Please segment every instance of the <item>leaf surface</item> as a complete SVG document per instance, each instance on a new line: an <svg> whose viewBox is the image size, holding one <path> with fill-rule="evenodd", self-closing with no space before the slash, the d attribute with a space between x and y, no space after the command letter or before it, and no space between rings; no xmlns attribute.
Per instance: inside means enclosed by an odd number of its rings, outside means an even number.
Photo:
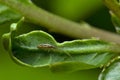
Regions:
<svg viewBox="0 0 120 80"><path fill-rule="evenodd" d="M104 72L101 73L99 77L99 80L120 80L120 60L116 60L118 61L113 62L110 66L105 69Z"/></svg>

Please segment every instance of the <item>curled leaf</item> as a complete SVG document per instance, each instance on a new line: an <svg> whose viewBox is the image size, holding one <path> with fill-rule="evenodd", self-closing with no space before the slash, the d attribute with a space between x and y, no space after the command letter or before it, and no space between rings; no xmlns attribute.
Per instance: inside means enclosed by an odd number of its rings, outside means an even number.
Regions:
<svg viewBox="0 0 120 80"><path fill-rule="evenodd" d="M112 50L114 46L112 43L108 43L97 39L90 39L80 40L66 41L62 43L58 43L51 35L41 30L38 30L33 28L29 28L30 27L34 27L31 25L32 26L28 26L28 22L27 24L22 22L23 23L15 24L11 25L11 30L9 34L10 35L7 35L3 36L3 42L5 41L9 42L8 48L6 48L9 52L11 56L14 61L31 67L48 67L54 72L72 72L72 71L88 69L95 68L102 66L107 63L113 58L116 56L119 51L114 51ZM22 30L24 26L24 25L28 27L29 29L30 30ZM5 45L4 43L5 47L8 47ZM31 30L33 29L33 31ZM20 25L21 24L23 25ZM9 40L6 40L7 39Z"/></svg>

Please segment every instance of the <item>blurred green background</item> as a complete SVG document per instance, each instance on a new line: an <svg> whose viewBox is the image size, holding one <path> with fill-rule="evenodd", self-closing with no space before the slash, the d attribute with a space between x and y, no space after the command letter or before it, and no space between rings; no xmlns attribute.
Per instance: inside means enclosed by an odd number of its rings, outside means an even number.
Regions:
<svg viewBox="0 0 120 80"><path fill-rule="evenodd" d="M82 20L83 20L94 26L111 31L115 31L110 19L110 16L107 8L103 5L102 0L32 0L36 5L42 7L42 8L47 10L53 13L61 16L74 21L79 22ZM5 22L2 24L0 24L0 60L0 80L97 80L98 76L101 71L100 69L85 70L67 74L66 73L58 74L57 74L50 72L50 70L46 68L30 68L23 66L21 66L17 64L12 61L9 55L4 49L2 45L1 37L4 33L9 32L9 27L11 23L12 22Z"/></svg>

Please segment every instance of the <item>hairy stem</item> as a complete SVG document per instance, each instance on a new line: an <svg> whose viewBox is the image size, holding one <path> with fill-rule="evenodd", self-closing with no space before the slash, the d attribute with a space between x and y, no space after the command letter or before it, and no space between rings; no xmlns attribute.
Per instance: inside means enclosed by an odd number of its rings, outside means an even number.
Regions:
<svg viewBox="0 0 120 80"><path fill-rule="evenodd" d="M30 0L22 0L24 1L20 0L0 0L0 2L8 6L21 13L26 18L33 23L40 25L42 25L49 29L51 31L62 34L73 37L78 38L87 38L96 37L102 40L112 42L119 43L120 45L120 36L116 34L106 31L95 28L90 26L90 25L83 23L80 24L63 18L50 13L40 8L39 8L33 4L29 2L28 3L26 2ZM107 0L105 0L107 1L109 0ZM110 0L111 1L113 0Z"/></svg>

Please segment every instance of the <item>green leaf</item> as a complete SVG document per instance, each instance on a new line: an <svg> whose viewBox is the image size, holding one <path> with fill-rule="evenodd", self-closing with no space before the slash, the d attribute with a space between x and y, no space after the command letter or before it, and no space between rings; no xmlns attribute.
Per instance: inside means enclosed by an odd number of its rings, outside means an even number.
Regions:
<svg viewBox="0 0 120 80"><path fill-rule="evenodd" d="M109 64L109 68L108 66L101 74L100 73L99 80L120 80L120 60L118 60L114 61L110 66Z"/></svg>
<svg viewBox="0 0 120 80"><path fill-rule="evenodd" d="M21 15L15 12L14 12L9 8L1 4L0 5L0 24L7 22L11 22L17 20L21 18Z"/></svg>
<svg viewBox="0 0 120 80"><path fill-rule="evenodd" d="M43 31L42 32L43 28L39 29L34 25L27 22L25 22L22 20L17 24L15 23L11 25L11 31L3 36L3 42L6 49L7 50L8 50L13 60L18 63L32 67L48 67L54 72L70 72L80 70L95 68L102 66L103 66L107 63L113 58L119 54L115 54L118 53L117 50L113 51L113 47L115 47L112 43L108 43L97 39L88 39L80 40L66 41L62 43L58 43L51 35ZM7 45L8 43L10 45ZM6 43L7 41L7 44Z"/></svg>

